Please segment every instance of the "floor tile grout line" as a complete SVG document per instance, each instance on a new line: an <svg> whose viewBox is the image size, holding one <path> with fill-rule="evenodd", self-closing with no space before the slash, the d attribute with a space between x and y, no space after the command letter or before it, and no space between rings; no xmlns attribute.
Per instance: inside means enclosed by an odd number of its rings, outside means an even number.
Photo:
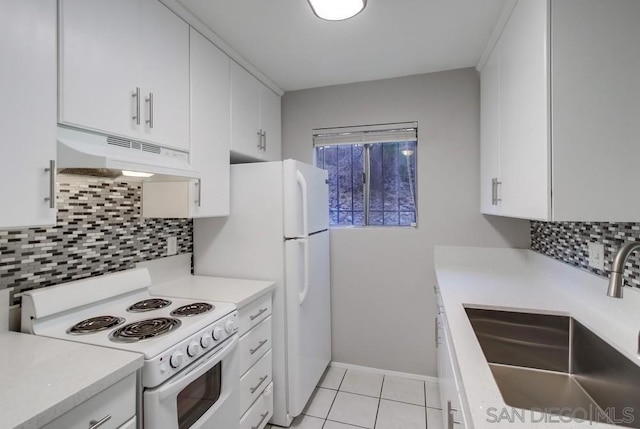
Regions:
<svg viewBox="0 0 640 429"><path fill-rule="evenodd" d="M430 406L426 406L419 404L403 401L375 396L368 395L346 391L339 390L326 388L322 387L317 387L322 389L334 391L338 393L343 393L370 398L383 400L393 402L405 404L423 408L429 408L438 410L442 410L440 408Z"/></svg>
<svg viewBox="0 0 640 429"><path fill-rule="evenodd" d="M339 388L341 387L342 383L343 382L346 375L346 369L345 371L338 386L338 390L336 390L336 393L334 397L327 413L327 416L325 417L325 421L322 426L324 427L328 418L332 408L337 398L339 392L340 392Z"/></svg>
<svg viewBox="0 0 640 429"><path fill-rule="evenodd" d="M384 385L385 377L385 375L383 375L383 377L380 390L380 397L378 398L378 402L375 419L374 420L374 424L373 429L377 426L377 418L378 418L381 401L382 390Z"/></svg>
<svg viewBox="0 0 640 429"><path fill-rule="evenodd" d="M366 429L371 429L364 426L357 425L350 423L346 423L339 421L330 419L326 419L324 425L323 423L323 428L325 423L326 424L327 421L337 423L344 425L347 425L359 428Z"/></svg>
<svg viewBox="0 0 640 429"><path fill-rule="evenodd" d="M427 382L425 382L424 385L424 390L425 408L425 429L429 429L428 418L427 399Z"/></svg>

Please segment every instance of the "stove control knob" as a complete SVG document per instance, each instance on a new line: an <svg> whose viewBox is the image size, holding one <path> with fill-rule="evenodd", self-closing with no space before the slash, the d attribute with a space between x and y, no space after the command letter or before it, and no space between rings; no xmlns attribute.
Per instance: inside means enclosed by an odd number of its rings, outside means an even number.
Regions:
<svg viewBox="0 0 640 429"><path fill-rule="evenodd" d="M176 368L180 367L183 363L184 359L184 355L182 352L178 351L172 355L170 359L170 364L172 368Z"/></svg>
<svg viewBox="0 0 640 429"><path fill-rule="evenodd" d="M212 339L211 335L207 333L208 334L204 334L202 338L200 340L200 345L205 349L209 347L212 343Z"/></svg>
<svg viewBox="0 0 640 429"><path fill-rule="evenodd" d="M233 332L236 326L235 320L231 319L225 323L225 328L226 332L230 334L231 333Z"/></svg>
<svg viewBox="0 0 640 429"><path fill-rule="evenodd" d="M221 326L217 325L219 326L215 326L213 332L213 338L216 340L220 340L222 337L224 330Z"/></svg>
<svg viewBox="0 0 640 429"><path fill-rule="evenodd" d="M187 354L191 357L193 357L199 354L200 350L200 345L199 343L194 341L195 342L190 343L187 348Z"/></svg>

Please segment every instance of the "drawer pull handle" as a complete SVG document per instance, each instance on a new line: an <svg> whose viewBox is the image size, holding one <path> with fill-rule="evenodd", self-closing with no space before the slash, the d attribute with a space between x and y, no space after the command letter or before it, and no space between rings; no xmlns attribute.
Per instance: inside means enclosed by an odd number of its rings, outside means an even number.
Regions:
<svg viewBox="0 0 640 429"><path fill-rule="evenodd" d="M261 385L267 380L268 376L269 375L262 376L259 380L258 384L254 387L250 388L250 391L252 394L256 392Z"/></svg>
<svg viewBox="0 0 640 429"><path fill-rule="evenodd" d="M251 427L251 429L258 429L267 417L268 417L269 413L268 411L261 415L261 418L257 424L257 425Z"/></svg>
<svg viewBox="0 0 640 429"><path fill-rule="evenodd" d="M97 421L96 420L92 420L88 423L92 426L89 427L89 429L97 429L111 419L113 417L110 415L108 415Z"/></svg>
<svg viewBox="0 0 640 429"><path fill-rule="evenodd" d="M252 355L256 352L269 341L266 339L262 341L260 341L258 346L252 349L250 349L250 354Z"/></svg>
<svg viewBox="0 0 640 429"><path fill-rule="evenodd" d="M251 315L250 318L251 321L255 320L257 318L262 315L262 314L268 310L268 308L262 308L264 309L260 309L255 315Z"/></svg>

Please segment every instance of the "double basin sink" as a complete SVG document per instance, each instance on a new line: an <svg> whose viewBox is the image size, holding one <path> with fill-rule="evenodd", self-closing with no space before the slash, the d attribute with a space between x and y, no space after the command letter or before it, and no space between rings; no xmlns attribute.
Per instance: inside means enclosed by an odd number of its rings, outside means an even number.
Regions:
<svg viewBox="0 0 640 429"><path fill-rule="evenodd" d="M505 403L514 408L528 410L539 415L555 415L561 421L596 421L630 427L640 428L640 367L620 353L572 317L469 308L465 308L467 314Z"/></svg>

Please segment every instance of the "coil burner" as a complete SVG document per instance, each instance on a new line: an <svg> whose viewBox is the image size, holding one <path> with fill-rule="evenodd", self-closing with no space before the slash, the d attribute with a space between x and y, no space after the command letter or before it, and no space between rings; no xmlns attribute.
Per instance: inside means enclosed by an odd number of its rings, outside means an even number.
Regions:
<svg viewBox="0 0 640 429"><path fill-rule="evenodd" d="M142 341L158 337L167 334L181 325L181 323L178 319L162 317L164 318L160 318L146 319L128 324L112 332L109 337L111 341L117 342L130 343Z"/></svg>
<svg viewBox="0 0 640 429"><path fill-rule="evenodd" d="M213 305L207 303L199 302L194 303L180 307L172 311L169 315L176 317L189 317L209 312L215 308Z"/></svg>
<svg viewBox="0 0 640 429"><path fill-rule="evenodd" d="M127 312L135 312L133 313L151 311L163 308L171 304L171 301L165 299L157 298L153 298L151 299L147 299L136 303L127 308Z"/></svg>

